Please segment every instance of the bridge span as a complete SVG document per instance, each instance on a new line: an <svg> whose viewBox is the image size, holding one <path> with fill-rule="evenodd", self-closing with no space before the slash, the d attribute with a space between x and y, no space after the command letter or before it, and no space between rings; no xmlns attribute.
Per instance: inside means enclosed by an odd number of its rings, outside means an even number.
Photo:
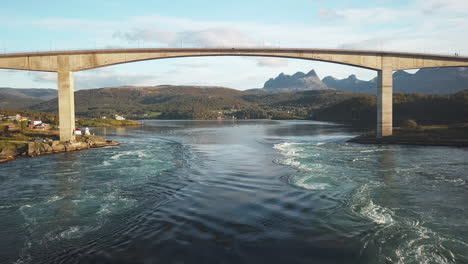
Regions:
<svg viewBox="0 0 468 264"><path fill-rule="evenodd" d="M73 77L73 72L126 63L155 59L206 56L258 56L302 59L329 62L376 70L378 74L377 136L380 137L392 135L392 106L392 71L400 70L439 67L451 67L468 66L468 57L436 55L432 54L358 50L322 49L265 48L155 48L153 49L116 49L94 50L59 51L0 54L0 69L9 69L54 72L58 72L58 92L60 139L66 141L74 139L75 119Z"/></svg>

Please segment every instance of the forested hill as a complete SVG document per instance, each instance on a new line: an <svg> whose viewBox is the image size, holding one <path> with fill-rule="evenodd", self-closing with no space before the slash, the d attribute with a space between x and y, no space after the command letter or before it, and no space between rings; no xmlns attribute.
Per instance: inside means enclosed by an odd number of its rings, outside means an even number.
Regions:
<svg viewBox="0 0 468 264"><path fill-rule="evenodd" d="M0 109L25 109L30 106L57 97L57 89L33 89L35 88L27 89L22 89L12 88L0 87Z"/></svg>
<svg viewBox="0 0 468 264"><path fill-rule="evenodd" d="M242 91L220 87L180 86L165 86L139 87L128 86L83 90L75 92L75 107L77 116L94 118L106 116L111 117L116 114L121 114L128 118L135 119L149 118L170 119L196 119L237 118L242 119L246 118L299 119L312 119L316 120L361 123L370 125L375 124L376 114L376 96L335 90L317 90L283 93L274 93L255 91ZM443 95L394 94L394 119L396 123L408 119L414 119L422 123L443 123L468 122L468 90L454 94ZM32 111L50 112L58 112L57 98L26 107Z"/></svg>
<svg viewBox="0 0 468 264"><path fill-rule="evenodd" d="M235 114L236 117L245 118L269 118L272 114L267 112L289 112L289 118L300 117L305 117L309 108L314 109L339 102L359 95L348 92L342 92L333 90L321 91L311 91L277 94L261 92L248 92L220 87L173 86L166 86L142 87L135 87L129 86L82 90L75 92L75 108L77 116L93 117L109 116L118 113L134 118L192 118L203 119L216 118L221 111L225 115ZM47 112L56 112L58 108L57 98L30 107L31 110ZM294 114L296 110L301 112Z"/></svg>
<svg viewBox="0 0 468 264"><path fill-rule="evenodd" d="M406 120L414 120L419 124L439 124L462 123L468 123L468 89L454 94L446 95L399 94L394 94L393 99L393 120L395 125L399 125ZM344 100L340 102L320 109L311 113L310 119L323 121L342 122L364 124L372 126L376 124L377 110L377 101L375 96L367 95L360 96Z"/></svg>
<svg viewBox="0 0 468 264"><path fill-rule="evenodd" d="M147 116L175 111L182 112L201 112L207 110L214 110L228 108L246 108L252 104L242 99L243 92L237 90L219 87L174 86L137 87L127 86L122 87L117 87L83 90L75 92L75 109L78 116L96 117L110 115L117 113L129 116L143 117L146 113ZM58 110L57 98L31 107L32 110L49 112ZM198 118L210 118L199 114Z"/></svg>

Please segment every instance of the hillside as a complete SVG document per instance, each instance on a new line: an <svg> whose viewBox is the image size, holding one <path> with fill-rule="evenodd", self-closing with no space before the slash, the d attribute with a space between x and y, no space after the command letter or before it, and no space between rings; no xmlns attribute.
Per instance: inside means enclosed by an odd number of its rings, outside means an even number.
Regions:
<svg viewBox="0 0 468 264"><path fill-rule="evenodd" d="M393 109L393 116L394 124L398 125L407 120L414 120L419 124L444 124L468 122L468 90L449 95L432 95L410 94L394 94L393 99L394 104ZM356 97L345 100L333 105L322 108L317 111L311 113L310 118L315 120L364 124L371 126L376 125L377 109L376 96L366 95Z"/></svg>
<svg viewBox="0 0 468 264"><path fill-rule="evenodd" d="M51 89L26 89L4 88L0 88L0 109L26 109L30 106L49 100L53 98L57 97L57 90Z"/></svg>
<svg viewBox="0 0 468 264"><path fill-rule="evenodd" d="M110 117L116 114L122 114L129 119L215 119L221 116L225 118L261 118L284 119L301 119L308 118L326 121L349 122L358 122L370 124L374 124L376 117L376 96L331 89L326 89L279 93L260 90L241 91L222 87L180 86L163 85L140 87L128 86L83 90L75 91L75 102L76 116L81 117L96 118L105 116ZM394 94L394 115L396 122L408 119L415 119L420 123L460 122L466 120L463 115L468 116L468 97L466 91L448 95ZM47 89L0 89L0 109L26 109L43 112L58 112L57 98L46 101L42 99L55 95L57 90ZM353 75L347 81L358 87L367 87ZM409 79L408 73L403 73L403 78Z"/></svg>
<svg viewBox="0 0 468 264"><path fill-rule="evenodd" d="M29 107L30 106L35 105L39 103L44 102L44 100L33 98L19 96L8 94L4 94L0 92L0 109L25 109Z"/></svg>
<svg viewBox="0 0 468 264"><path fill-rule="evenodd" d="M33 98L43 100L49 100L57 97L57 91L56 89L52 89L30 88L20 88L22 89L14 88L0 87L0 93L3 94L7 94L25 98Z"/></svg>
<svg viewBox="0 0 468 264"><path fill-rule="evenodd" d="M77 117L93 117L112 116L117 113L133 119L144 118L175 119L214 119L221 115L227 118L263 118L282 119L305 118L324 121L329 121L359 123L374 125L376 121L376 96L335 90L318 90L284 93L256 92L241 91L222 87L167 86L135 87L130 86L83 90L75 92L75 105ZM413 119L422 124L468 122L468 90L454 94L448 95L394 94L394 119L396 123L409 119ZM57 112L57 98L29 108L36 111Z"/></svg>
<svg viewBox="0 0 468 264"><path fill-rule="evenodd" d="M343 100L357 96L357 94L332 90L325 90L285 93L249 92L220 87L172 86L143 87L134 87L130 86L83 90L75 92L75 107L77 116L86 117L92 117L111 116L118 113L131 118L204 119L216 118L220 112L227 116L233 115L239 118L267 118L271 117L286 118L303 118L307 116L307 111L337 103ZM30 107L31 110L47 112L57 112L57 98ZM287 112L291 115L285 115L279 112Z"/></svg>
<svg viewBox="0 0 468 264"><path fill-rule="evenodd" d="M204 113L209 110L220 110L249 108L255 105L242 99L244 92L237 90L219 87L176 86L133 87L131 86L124 87L117 87L83 90L75 92L75 109L78 116L94 117L107 116L119 113L134 117L140 117L164 114L170 115L173 114L183 115L187 118L209 118L212 113ZM31 110L51 112L57 111L58 106L57 99L54 99L31 107ZM197 112L197 116L189 116L188 113Z"/></svg>

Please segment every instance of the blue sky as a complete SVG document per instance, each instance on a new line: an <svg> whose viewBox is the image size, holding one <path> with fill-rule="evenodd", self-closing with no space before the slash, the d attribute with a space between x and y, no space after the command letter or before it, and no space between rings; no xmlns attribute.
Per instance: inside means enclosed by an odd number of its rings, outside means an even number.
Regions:
<svg viewBox="0 0 468 264"><path fill-rule="evenodd" d="M36 51L122 47L161 47L270 46L320 48L342 48L425 52L449 54L455 53L468 54L468 1L460 0L353 0L349 1L325 0L262 0L210 1L206 0L148 1L107 0L95 1L23 0L19 1L4 1L0 7L0 53ZM266 80L282 72L292 74L298 71L307 72L314 68L321 78L330 75L340 78L355 74L362 79L372 79L376 72L357 68L321 62L288 59L232 57L198 57L147 61L108 67L75 73L75 89L83 89L122 85L158 85L162 84L197 85L218 85L242 90L261 87ZM20 88L39 87L56 88L55 74L48 73L0 70L0 87L16 87Z"/></svg>

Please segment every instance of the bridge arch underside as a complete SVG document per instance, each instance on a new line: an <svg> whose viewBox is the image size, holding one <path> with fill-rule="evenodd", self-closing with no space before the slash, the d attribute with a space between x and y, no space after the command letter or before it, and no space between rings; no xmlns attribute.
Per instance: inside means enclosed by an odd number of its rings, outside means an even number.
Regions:
<svg viewBox="0 0 468 264"><path fill-rule="evenodd" d="M393 128L392 123L392 72L398 70L415 69L439 67L457 67L468 66L468 57L444 56L421 54L363 51L337 50L299 49L135 49L133 50L109 50L46 52L0 55L0 68L22 70L57 72L58 78L59 102L59 123L61 140L65 141L74 139L75 120L74 103L73 72L93 69L120 64L142 61L177 58L224 56L269 57L308 60L326 62L373 70L377 71L378 81L377 137L392 135Z"/></svg>
<svg viewBox="0 0 468 264"><path fill-rule="evenodd" d="M105 67L137 62L161 60L183 58L211 57L240 57L263 58L293 59L297 60L315 61L348 66L360 68L370 70L379 70L372 66L366 66L365 63L357 63L345 61L340 61L332 60L325 58L315 58L301 57L290 55L271 55L241 54L212 54L208 55L204 54L199 54L195 55L175 55L163 56L144 58L126 59L125 61L117 62L112 62L106 61L102 62L102 64L98 66L83 66L71 71L76 71L87 70Z"/></svg>

